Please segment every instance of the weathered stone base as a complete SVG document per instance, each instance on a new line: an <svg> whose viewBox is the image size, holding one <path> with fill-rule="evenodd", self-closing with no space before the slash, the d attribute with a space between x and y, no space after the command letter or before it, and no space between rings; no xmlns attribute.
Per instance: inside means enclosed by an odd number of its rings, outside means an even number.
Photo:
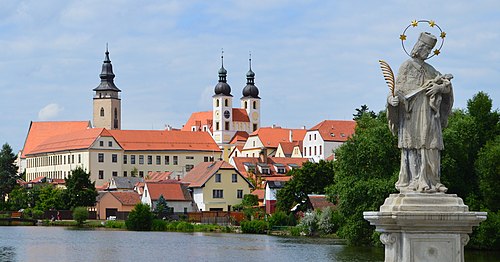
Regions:
<svg viewBox="0 0 500 262"><path fill-rule="evenodd" d="M464 205L462 199L453 194L433 193L403 193L399 194L391 194L380 208L380 212L364 212L364 218L376 226L376 230L383 233L380 238L385 247L385 262L412 262L451 261L464 262L463 250L469 239L468 233L472 233L472 227L477 225L486 218L486 212L469 212L468 207Z"/></svg>

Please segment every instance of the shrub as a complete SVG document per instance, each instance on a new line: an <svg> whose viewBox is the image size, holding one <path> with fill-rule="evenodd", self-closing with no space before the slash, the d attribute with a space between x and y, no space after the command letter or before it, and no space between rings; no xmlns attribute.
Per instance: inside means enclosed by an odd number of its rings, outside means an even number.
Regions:
<svg viewBox="0 0 500 262"><path fill-rule="evenodd" d="M309 211L305 213L304 216L300 222L299 225L305 229L305 233L308 235L312 235L316 233L318 228L318 223L317 213L315 212Z"/></svg>
<svg viewBox="0 0 500 262"><path fill-rule="evenodd" d="M138 203L130 213L125 223L127 228L127 229L131 230L140 231L147 231L151 230L153 219L153 215L150 209L149 205L144 204L142 203Z"/></svg>
<svg viewBox="0 0 500 262"><path fill-rule="evenodd" d="M167 228L168 222L164 220L160 219L155 219L152 221L152 225L151 230L154 231L167 231Z"/></svg>
<svg viewBox="0 0 500 262"><path fill-rule="evenodd" d="M167 226L167 230L170 231L176 231L177 229L177 225L181 222L175 221L168 223Z"/></svg>
<svg viewBox="0 0 500 262"><path fill-rule="evenodd" d="M86 207L75 207L73 211L73 218L77 223L77 225L81 226L85 221L86 220L88 219L89 215L88 211Z"/></svg>
<svg viewBox="0 0 500 262"><path fill-rule="evenodd" d="M334 214L333 208L331 207L327 207L322 210L322 212L319 216L318 223L318 228L322 233L326 234L330 234L335 232Z"/></svg>
<svg viewBox="0 0 500 262"><path fill-rule="evenodd" d="M254 220L250 221L244 220L241 223L241 229L243 233L262 234L266 234L269 227L269 226L267 222L263 220Z"/></svg>
<svg viewBox="0 0 500 262"><path fill-rule="evenodd" d="M179 222L176 228L177 231L186 232L192 232L194 231L194 227L191 223L183 221L181 222Z"/></svg>
<svg viewBox="0 0 500 262"><path fill-rule="evenodd" d="M479 227L474 228L474 230L470 240L469 247L479 249L483 249L496 250L500 249L500 234L497 232L500 232L500 211L495 212L489 212L486 220L480 223Z"/></svg>
<svg viewBox="0 0 500 262"><path fill-rule="evenodd" d="M124 221L108 220L107 219L104 226L107 228L115 228L126 229L126 226Z"/></svg>
<svg viewBox="0 0 500 262"><path fill-rule="evenodd" d="M294 226L295 224L294 217L292 213L291 214L290 212L291 216L282 211L277 211L269 217L268 222L269 220L269 225L271 228L277 226Z"/></svg>

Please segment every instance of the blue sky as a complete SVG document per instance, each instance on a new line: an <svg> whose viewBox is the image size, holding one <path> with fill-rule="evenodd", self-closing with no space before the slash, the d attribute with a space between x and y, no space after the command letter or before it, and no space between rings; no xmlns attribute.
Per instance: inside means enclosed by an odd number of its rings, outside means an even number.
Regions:
<svg viewBox="0 0 500 262"><path fill-rule="evenodd" d="M8 142L16 151L21 149L31 121L92 120L92 88L97 87L106 44L109 43L110 56L116 76L115 83L122 91L122 129L162 129L166 124L181 128L192 112L211 110L211 98L220 66L220 50L224 47L224 63L236 105L246 81L245 74L248 70L248 52L252 52L252 66L262 101L262 126L275 124L289 128L309 127L325 119L351 119L355 109L366 103L374 111L383 110L388 89L379 69L378 60L383 58L396 70L407 57L401 47L399 36L412 19L434 20L448 34L440 55L428 61L442 73L452 73L456 108L464 108L468 99L481 90L487 92L493 100L495 109L499 107L500 97L498 80L500 73L500 1L295 1L273 0L249 1L114 1L89 0L73 1L22 1L0 0L0 139L0 143ZM408 44L411 49L416 33L425 30L436 34L435 28L421 24L409 33Z"/></svg>

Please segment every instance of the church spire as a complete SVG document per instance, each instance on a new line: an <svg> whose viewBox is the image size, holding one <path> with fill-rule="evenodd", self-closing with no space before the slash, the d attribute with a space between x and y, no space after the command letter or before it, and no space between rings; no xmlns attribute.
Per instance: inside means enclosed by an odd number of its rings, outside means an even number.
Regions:
<svg viewBox="0 0 500 262"><path fill-rule="evenodd" d="M114 85L114 80L115 76L113 72L112 65L109 57L108 44L106 44L105 59L104 59L100 76L101 82L99 86L92 90L97 91L112 91L121 92L121 90Z"/></svg>
<svg viewBox="0 0 500 262"><path fill-rule="evenodd" d="M219 80L217 84L214 89L215 95L220 95L231 96L231 88L227 82L227 78L226 80L227 75L227 71L224 67L224 52L222 49L221 58L221 67L218 72L219 76Z"/></svg>
<svg viewBox="0 0 500 262"><path fill-rule="evenodd" d="M243 97L258 98L259 98L259 91L254 82L255 77L255 73L252 71L251 64L251 53L249 53L249 70L246 75L247 79L247 82L245 87L244 87L242 92L243 96Z"/></svg>

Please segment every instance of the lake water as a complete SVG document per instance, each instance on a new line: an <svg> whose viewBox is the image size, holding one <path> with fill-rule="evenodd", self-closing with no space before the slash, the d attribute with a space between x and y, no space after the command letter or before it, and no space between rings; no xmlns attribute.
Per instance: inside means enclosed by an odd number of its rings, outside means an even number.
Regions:
<svg viewBox="0 0 500 262"><path fill-rule="evenodd" d="M294 238L260 235L211 233L140 232L105 230L77 230L60 227L13 227L0 227L0 261L153 261L157 262L164 261L301 261L348 261L352 262L371 261L383 261L384 257L383 248L354 248L336 244L332 239ZM466 261L498 261L489 259L466 259Z"/></svg>

